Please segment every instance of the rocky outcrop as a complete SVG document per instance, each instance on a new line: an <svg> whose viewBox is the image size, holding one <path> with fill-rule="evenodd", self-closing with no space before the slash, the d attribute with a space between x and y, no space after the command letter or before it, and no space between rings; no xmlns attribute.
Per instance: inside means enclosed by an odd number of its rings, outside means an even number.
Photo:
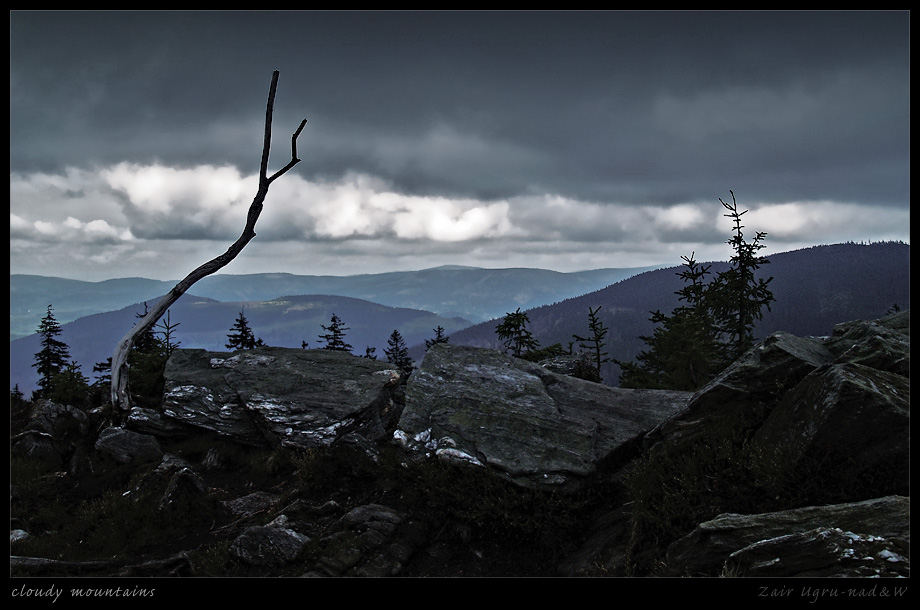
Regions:
<svg viewBox="0 0 920 610"><path fill-rule="evenodd" d="M788 471L809 469L809 477L832 477L843 485L870 480L876 489L884 478L887 493L909 496L909 315L908 311L874 321L858 321L838 325L830 338L804 338L775 332L741 357L690 399L687 408L652 431L645 439L645 451L663 450L671 453L687 451L716 437L750 436L766 457Z"/></svg>
<svg viewBox="0 0 920 610"><path fill-rule="evenodd" d="M751 349L691 398L686 408L643 437L642 457L650 463L663 465L675 490L658 494L704 505L721 502L770 505L778 494L803 507L768 515L715 515L668 550L667 573L717 576L724 572L758 575L904 575L909 569L909 536L904 518L909 504L909 311L876 320L839 324L831 337L799 337L776 332ZM622 574L631 550L630 514L617 507L596 520L595 533L566 562L565 573L581 575L602 566L607 573ZM716 470L700 475L708 449L718 446L721 460L734 451L727 464L745 479L728 480L729 475ZM885 557L886 561L843 561L852 555ZM732 499L726 488L749 486ZM757 529L752 524L763 522L772 526ZM826 506L808 508L809 500ZM701 482L706 487L680 488ZM769 554L780 560L764 563Z"/></svg>
<svg viewBox="0 0 920 610"><path fill-rule="evenodd" d="M432 347L407 384L405 406L394 437L403 447L418 454L436 456L442 459L486 467L518 484L557 489L572 487L597 471L599 464L627 458L628 451L643 434L684 408L690 396L689 392L619 389L554 373L544 367L489 349L441 344Z"/></svg>
<svg viewBox="0 0 920 610"><path fill-rule="evenodd" d="M327 446L354 431L371 440L379 440L394 426L400 407L398 394L403 373L392 365L334 350L302 350L286 348L263 348L234 354L197 350L178 350L168 361L162 411L151 416L147 411L136 410L131 413L131 427L149 429L168 429L171 434L179 434L176 425L213 433L240 443L256 446L283 446L305 448Z"/></svg>
<svg viewBox="0 0 920 610"><path fill-rule="evenodd" d="M761 425L779 398L787 391L793 388L810 373L833 362L835 357L820 339L799 337L781 332L771 335L730 365L712 381L693 396L684 410L661 424L646 437L644 444L647 451L662 441L672 451L679 445L690 447L713 435L727 436L737 431L755 429Z"/></svg>
<svg viewBox="0 0 920 610"><path fill-rule="evenodd" d="M840 324L831 337L798 337L779 332L767 337L697 393L618 389L579 379L492 350L445 344L433 346L411 377L385 363L329 350L266 348L234 353L178 350L168 362L162 409L133 409L123 425L113 426L99 413L37 400L19 430L11 430L11 456L30 463L22 486L11 485L11 569L30 575L201 575L212 562L210 574L307 576L484 575L539 575L788 576L909 577L909 312L881 319ZM113 534L94 525L118 517L118 523L155 524L134 536L143 552L133 557L57 554L55 560L12 554L14 549L48 549L78 526L88 545ZM80 522L33 526L31 515L45 500L66 494L79 500L56 515L81 507ZM178 538L160 553L149 546L166 528ZM629 486L643 474L655 474L639 492ZM30 476L37 463L47 472L40 480ZM70 539L60 549L79 547ZM124 513L137 509L134 522Z"/></svg>

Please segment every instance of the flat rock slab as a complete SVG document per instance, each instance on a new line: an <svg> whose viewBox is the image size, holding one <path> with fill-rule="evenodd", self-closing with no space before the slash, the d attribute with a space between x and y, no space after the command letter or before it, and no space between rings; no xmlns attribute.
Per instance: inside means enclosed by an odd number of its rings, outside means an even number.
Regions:
<svg viewBox="0 0 920 610"><path fill-rule="evenodd" d="M691 393L678 391L621 389L558 374L536 364L489 349L439 344L428 351L419 369L413 372L406 389L406 404L395 433L395 439L406 448L447 459L488 467L516 483L560 488L595 473L599 464L627 447L647 431L687 406Z"/></svg>
<svg viewBox="0 0 920 610"><path fill-rule="evenodd" d="M393 417L392 389L398 384L402 373L389 364L339 351L322 349L260 348L253 350L229 353L200 350L177 350L167 363L162 415L167 418L251 445L278 444L303 448L326 446L348 433L359 431L373 438L383 436L387 416Z"/></svg>

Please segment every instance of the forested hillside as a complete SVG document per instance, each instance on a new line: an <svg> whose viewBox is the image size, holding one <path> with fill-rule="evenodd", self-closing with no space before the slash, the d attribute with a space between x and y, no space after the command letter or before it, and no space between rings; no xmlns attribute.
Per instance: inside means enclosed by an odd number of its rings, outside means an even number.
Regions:
<svg viewBox="0 0 920 610"><path fill-rule="evenodd" d="M870 244L843 244L819 246L767 256L770 262L758 270L757 277L773 277L770 287L776 299L756 327L756 335L760 338L779 330L802 336L818 336L830 334L835 324L855 319L872 319L882 316L893 307L908 309L910 303L909 244L886 242ZM639 336L649 336L655 327L649 320L651 310L669 313L679 303L675 294L683 285L677 274L680 270L676 267L649 271L617 283L599 291L528 311L530 329L542 347L556 343L567 349L575 334L587 334L589 308L602 307L597 315L609 331L605 339L607 351L612 359L631 361L646 346ZM495 331L496 320L458 331L450 339L451 343L478 346L500 347ZM604 383L616 384L620 368L608 363L603 368ZM728 263L713 263L710 270L713 275L728 267Z"/></svg>

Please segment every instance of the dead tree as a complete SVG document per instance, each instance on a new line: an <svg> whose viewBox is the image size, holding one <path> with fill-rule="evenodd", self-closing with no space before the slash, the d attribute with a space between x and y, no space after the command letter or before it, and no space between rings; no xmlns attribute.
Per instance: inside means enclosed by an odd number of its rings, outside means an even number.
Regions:
<svg viewBox="0 0 920 610"><path fill-rule="evenodd" d="M304 119L292 136L290 161L282 168L269 177L267 172L271 138L271 126L274 102L279 72L274 70L268 97L258 190L249 209L245 227L241 235L229 248L225 253L203 264L190 273L159 301L153 309L119 341L113 354L111 370L111 399L115 409L128 410L130 406L127 357L134 344L135 340L153 326L174 302L179 298L197 281L216 272L231 262L256 235L254 228L263 207L263 203L271 183L289 170L300 161L297 156L297 140L307 121Z"/></svg>

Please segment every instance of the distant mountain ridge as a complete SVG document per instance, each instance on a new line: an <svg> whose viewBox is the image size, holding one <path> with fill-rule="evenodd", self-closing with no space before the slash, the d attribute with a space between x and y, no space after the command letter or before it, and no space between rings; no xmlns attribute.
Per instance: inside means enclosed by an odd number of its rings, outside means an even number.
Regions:
<svg viewBox="0 0 920 610"><path fill-rule="evenodd" d="M368 347L375 347L377 357L385 360L386 339L398 328L416 361L424 355L424 340L434 336L433 328L443 326L452 344L498 347L494 320L519 307L529 313L530 329L543 347L559 342L566 348L576 335L588 335L588 308L602 306L598 316L609 331L605 339L610 357L630 361L645 345L639 337L653 332L649 311L668 312L678 304L674 292L682 286L675 267L640 272L602 288L553 302L549 299L532 308L514 297L551 294L545 287L535 286L532 291L522 290L522 284L566 274L536 270L482 270L467 268L441 268L429 270L436 280L427 280L424 271L414 278L392 274L390 285L379 276L354 276L374 279L382 294L397 295L403 290L407 302L420 296L425 288L442 290L441 303L454 295L459 302L471 294L475 308L497 312L486 322L407 307L395 307L348 296L306 295L221 301L198 294L198 283L171 308L171 322L178 323L177 336L183 347L223 351L226 336L242 308L254 332L268 344L279 347L322 346L317 337L335 312L350 329L345 338L358 356ZM800 336L829 334L837 322L881 317L894 306L910 309L909 244L899 243L824 245L768 256L771 262L760 269L762 275L775 277L770 286L776 300L757 328L759 338L780 329ZM143 298L114 311L86 316L64 325L63 338L85 374L92 378L92 365L109 357L116 341L136 322L135 315L143 311ZM11 385L18 383L23 391L31 390L36 376L31 364L40 348L37 334L11 341ZM209 293L225 296L256 289L252 276L213 276L217 281ZM259 274L270 277L275 289L301 277L284 274ZM606 383L616 384L619 369L608 364L602 372ZM727 267L727 263L712 263L713 274ZM604 282L607 276L599 272L593 281ZM59 304L58 299L52 301L59 322ZM11 321L12 311L14 276L11 276ZM136 285L149 289L145 279ZM70 289L85 288L76 283ZM510 271L524 271L516 276Z"/></svg>
<svg viewBox="0 0 920 610"><path fill-rule="evenodd" d="M444 266L417 271L341 276L323 276L270 273L243 275L216 274L202 279L193 286L194 294L224 302L265 301L288 295L332 295L356 298L384 305L430 311L446 317L461 317L475 323L503 315L509 307L532 308L594 291L654 267L601 269L568 273L537 269L487 269L457 266ZM173 288L176 282L136 278L125 278L94 282L30 275L10 275L10 340L34 333L49 304L53 305L55 316L60 323L70 322L84 316L115 310L137 303L153 301Z"/></svg>
<svg viewBox="0 0 920 610"><path fill-rule="evenodd" d="M816 246L768 256L770 263L760 268L758 277L773 277L770 288L776 300L754 329L759 339L777 330L801 336L828 336L836 323L860 319L874 319L884 316L893 306L905 311L910 305L910 244L892 242L867 244L843 244ZM638 337L651 335L655 327L649 320L650 312L657 310L668 313L679 304L675 292L684 285L677 275L681 268L676 266L641 273L598 291L528 311L529 328L542 347L559 343L566 349L575 335L588 336L588 308L602 307L597 316L607 328L606 348L611 358L628 362L648 346ZM451 343L483 347L499 347L493 321L462 329L451 336ZM616 384L619 368L609 363L603 370L604 383ZM715 274L729 266L724 262L711 263L710 273Z"/></svg>

